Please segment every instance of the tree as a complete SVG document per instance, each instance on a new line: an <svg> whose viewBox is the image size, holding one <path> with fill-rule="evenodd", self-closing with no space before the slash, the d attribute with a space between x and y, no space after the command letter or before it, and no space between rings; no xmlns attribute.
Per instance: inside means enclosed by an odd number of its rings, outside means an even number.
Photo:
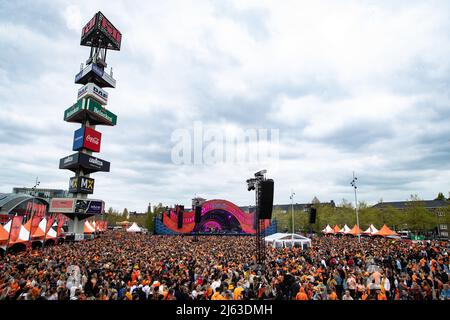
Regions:
<svg viewBox="0 0 450 320"><path fill-rule="evenodd" d="M436 198L434 199L436 200L445 201L446 199L442 192L439 192Z"/></svg>
<svg viewBox="0 0 450 320"><path fill-rule="evenodd" d="M124 208L122 215L125 219L129 219L129 213L127 208Z"/></svg>
<svg viewBox="0 0 450 320"><path fill-rule="evenodd" d="M409 228L416 233L421 232L427 231L431 230L436 227L436 216L428 211L425 207L423 201L416 195L411 195L411 196L404 211L406 217L405 221L408 227Z"/></svg>

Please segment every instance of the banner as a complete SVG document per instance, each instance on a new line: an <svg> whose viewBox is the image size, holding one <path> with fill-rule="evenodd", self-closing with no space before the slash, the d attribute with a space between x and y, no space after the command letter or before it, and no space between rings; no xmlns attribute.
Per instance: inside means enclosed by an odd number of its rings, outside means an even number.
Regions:
<svg viewBox="0 0 450 320"><path fill-rule="evenodd" d="M64 213L73 213L75 208L75 199L73 198L53 198L52 200L51 198L49 212Z"/></svg>
<svg viewBox="0 0 450 320"><path fill-rule="evenodd" d="M10 244L13 244L18 240L20 232L22 226L23 216L16 216L12 218L12 219L10 231L10 236L9 240Z"/></svg>
<svg viewBox="0 0 450 320"><path fill-rule="evenodd" d="M101 138L102 134L94 129L87 127L82 127L74 132L73 150L78 151L84 148L94 152L100 152Z"/></svg>
<svg viewBox="0 0 450 320"><path fill-rule="evenodd" d="M34 234L38 227L40 222L42 219L42 217L37 215L34 215L32 219L31 224L30 231L32 235Z"/></svg>
<svg viewBox="0 0 450 320"><path fill-rule="evenodd" d="M45 233L47 234L50 229L55 221L57 219L54 217L50 216L48 217L47 218L47 223Z"/></svg>
<svg viewBox="0 0 450 320"><path fill-rule="evenodd" d="M59 214L58 217L57 234L58 237L61 236L62 232L62 228L67 218L67 217L61 214Z"/></svg>
<svg viewBox="0 0 450 320"><path fill-rule="evenodd" d="M82 199L77 199L75 209L75 213L86 214L102 214L104 211L104 201L100 200L86 199L80 200Z"/></svg>
<svg viewBox="0 0 450 320"><path fill-rule="evenodd" d="M82 176L78 176L80 177L74 177L70 178L69 187L69 192L72 193L77 193L92 194L94 190L94 182L95 180L91 178Z"/></svg>

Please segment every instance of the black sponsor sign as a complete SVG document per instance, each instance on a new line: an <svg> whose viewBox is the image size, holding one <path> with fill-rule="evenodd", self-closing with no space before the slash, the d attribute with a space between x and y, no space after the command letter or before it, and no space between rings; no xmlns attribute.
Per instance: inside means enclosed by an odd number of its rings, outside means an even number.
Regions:
<svg viewBox="0 0 450 320"><path fill-rule="evenodd" d="M61 159L60 158L59 169L66 169L70 170L74 172L81 168L85 174L89 174L95 172L110 172L110 162L104 160L84 153L79 152L74 154Z"/></svg>
<svg viewBox="0 0 450 320"><path fill-rule="evenodd" d="M70 178L69 187L69 192L72 193L77 193L92 194L94 190L94 182L95 180L91 178L82 176L78 176L80 177L74 177Z"/></svg>
<svg viewBox="0 0 450 320"><path fill-rule="evenodd" d="M100 200L83 199L78 199L76 200L75 209L75 213L82 214L102 214L104 210L104 201Z"/></svg>

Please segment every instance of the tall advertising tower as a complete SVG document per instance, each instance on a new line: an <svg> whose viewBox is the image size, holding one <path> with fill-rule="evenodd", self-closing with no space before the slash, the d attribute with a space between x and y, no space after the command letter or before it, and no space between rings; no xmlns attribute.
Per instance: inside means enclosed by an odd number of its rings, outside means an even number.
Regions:
<svg viewBox="0 0 450 320"><path fill-rule="evenodd" d="M72 151L76 152L59 160L59 169L71 170L75 175L69 179L69 192L73 197L52 199L49 212L62 213L69 217L69 235L76 240L84 239L83 229L84 225L84 220L90 217L104 213L104 201L95 199L88 199L88 195L94 192L94 180L90 175L96 172L110 172L110 162L99 158L94 154L100 152L102 133L95 128L102 125L113 126L117 125L117 116L106 108L108 101L108 93L104 88L116 88L116 81L113 77L111 68L109 73L106 72L107 65L106 56L108 50L120 51L122 35L104 15L99 11L82 29L80 45L90 47L90 54L85 64L81 64L81 70L75 77L75 83L83 86L77 91L77 102L64 111L64 121L72 123L80 123L81 127L74 132Z"/></svg>

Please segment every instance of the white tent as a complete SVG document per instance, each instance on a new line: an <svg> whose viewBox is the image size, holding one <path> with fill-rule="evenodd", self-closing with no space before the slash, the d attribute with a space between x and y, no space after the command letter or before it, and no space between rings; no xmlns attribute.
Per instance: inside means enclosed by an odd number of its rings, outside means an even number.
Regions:
<svg viewBox="0 0 450 320"><path fill-rule="evenodd" d="M311 239L297 234L287 233L275 233L264 238L266 244L270 245L275 248L279 248L296 246L297 247L306 248L311 246Z"/></svg>
<svg viewBox="0 0 450 320"><path fill-rule="evenodd" d="M341 234L346 234L350 231L352 230L345 224L343 228L338 232Z"/></svg>
<svg viewBox="0 0 450 320"><path fill-rule="evenodd" d="M127 229L125 230L128 232L140 232L142 231L140 227L135 223L134 223Z"/></svg>
<svg viewBox="0 0 450 320"><path fill-rule="evenodd" d="M322 230L322 233L327 234L333 234L334 232L334 231L327 223L327 227L326 225L325 229Z"/></svg>
<svg viewBox="0 0 450 320"><path fill-rule="evenodd" d="M373 235L375 233L379 231L380 230L376 229L374 225L372 223L367 230L362 233L368 235Z"/></svg>

